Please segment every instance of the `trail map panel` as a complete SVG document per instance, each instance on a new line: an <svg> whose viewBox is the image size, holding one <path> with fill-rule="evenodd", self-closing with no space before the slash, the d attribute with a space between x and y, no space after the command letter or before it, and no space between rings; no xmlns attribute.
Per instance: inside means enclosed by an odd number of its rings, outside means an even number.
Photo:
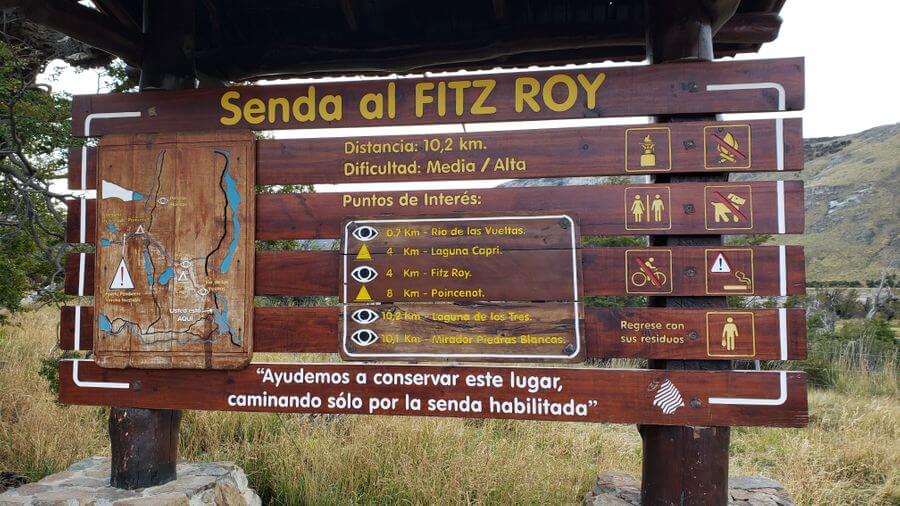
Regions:
<svg viewBox="0 0 900 506"><path fill-rule="evenodd" d="M97 243L95 278L96 296L94 347L97 364L103 367L230 369L246 366L252 355L252 300L254 240L254 139L251 134L232 133L228 134L182 134L153 137L108 136L101 141L98 160Z"/></svg>
<svg viewBox="0 0 900 506"><path fill-rule="evenodd" d="M341 353L347 359L399 358L431 360L490 360L567 361L581 358L583 350L579 237L574 219L566 215L512 216L405 219L360 219L345 223L342 252L342 284ZM394 304L406 300L420 303ZM467 303L448 304L447 300Z"/></svg>

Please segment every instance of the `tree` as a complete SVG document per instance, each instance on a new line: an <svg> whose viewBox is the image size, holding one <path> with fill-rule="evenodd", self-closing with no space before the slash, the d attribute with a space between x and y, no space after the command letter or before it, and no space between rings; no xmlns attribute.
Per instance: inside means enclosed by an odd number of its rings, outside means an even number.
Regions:
<svg viewBox="0 0 900 506"><path fill-rule="evenodd" d="M63 203L66 196L51 188L51 182L63 176L66 166L66 152L71 141L69 135L70 100L34 83L36 76L46 63L46 54L26 45L0 41L0 306L9 310L18 310L24 296L33 292L40 299L54 299L58 292L63 272L62 264L65 252Z"/></svg>

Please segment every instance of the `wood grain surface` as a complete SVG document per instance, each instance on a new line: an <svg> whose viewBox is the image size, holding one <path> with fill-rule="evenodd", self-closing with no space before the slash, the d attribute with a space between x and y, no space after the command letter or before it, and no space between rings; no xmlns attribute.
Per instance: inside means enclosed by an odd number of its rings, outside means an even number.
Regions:
<svg viewBox="0 0 900 506"><path fill-rule="evenodd" d="M342 223L349 219L368 217L436 217L476 215L483 216L514 211L521 213L564 213L578 220L582 235L640 235L779 234L779 201L776 181L746 183L571 186L547 188L542 187L392 192L272 194L257 196L256 240L339 238ZM784 233L803 233L804 209L803 183L799 181L783 181ZM68 205L67 242L80 242L80 201L71 200ZM93 215L95 201L89 200L85 204L88 223ZM85 232L86 242L95 242L96 230L89 226ZM731 206L725 202L733 195L743 204Z"/></svg>
<svg viewBox="0 0 900 506"><path fill-rule="evenodd" d="M180 409L465 417L659 424L664 425L730 425L802 427L808 423L805 373L756 371L682 371L570 368L360 365L346 364L256 364L240 371L154 370L119 370L98 368L90 361L60 361L60 401L65 404L118 405L130 407ZM78 386L73 369L77 363ZM126 388L107 388L114 385Z"/></svg>
<svg viewBox="0 0 900 506"><path fill-rule="evenodd" d="M776 120L753 120L741 122L687 122L668 124L587 127L451 134L299 139L261 139L257 141L257 185L391 182L416 182L503 178L520 179L531 178L695 172L700 169L712 172L757 172L778 170ZM803 169L802 122L799 118L783 119L783 170L794 171ZM70 189L93 189L96 166L96 147L88 147L85 167L81 165L82 148L70 148L68 180ZM651 135L653 157L643 166L641 145L645 135ZM738 143L734 149L725 139L729 132ZM86 187L81 182L83 167L85 171Z"/></svg>
<svg viewBox="0 0 900 506"><path fill-rule="evenodd" d="M764 112L779 110L781 100L786 110L801 110L804 105L803 58L772 60L682 63L669 65L537 71L471 76L458 76L241 87L74 96L72 111L74 136L85 136L86 119L91 116L90 135L226 129L282 129L508 121L669 114ZM136 117L103 118L96 114L130 112ZM722 90L714 87L723 84L744 84L746 89ZM382 95L380 113L372 100L379 99L369 93ZM777 89L769 83L777 83L785 92L781 98Z"/></svg>
<svg viewBox="0 0 900 506"><path fill-rule="evenodd" d="M801 360L806 358L807 344L805 313L803 309L714 309L636 308L608 308L584 307L585 358L717 359ZM255 307L254 312L254 351L259 352L292 353L338 353L340 346L339 323L342 315L340 307ZM63 349L89 350L93 347L90 332L93 319L93 307L62 307L59 345ZM724 324L729 316L735 318L738 334L732 351L721 345ZM75 346L75 320L80 322L80 346Z"/></svg>
<svg viewBox="0 0 900 506"><path fill-rule="evenodd" d="M667 248L583 248L580 252L584 295L591 296L642 295L668 292L678 295L703 295L722 292L725 284L740 284L735 274L740 270L745 274L752 292L745 289L729 290L728 294L737 295L751 293L759 296L806 294L803 246L768 246L711 248L683 246ZM335 296L340 293L341 254L336 251L257 251L254 295L314 296L318 295ZM77 296L80 264L79 254L68 255L66 263L65 293ZM652 258L655 267L667 277L666 282L657 287L646 281L639 287L634 284L645 279L638 271L643 272L636 260L640 258L645 262ZM93 254L87 253L85 257L85 274L84 295L93 294ZM731 273L711 273L719 252L724 254L732 269ZM781 274L782 247L784 254L784 278Z"/></svg>
<svg viewBox="0 0 900 506"><path fill-rule="evenodd" d="M94 260L94 278L96 313L94 348L97 364L103 367L190 368L243 368L252 356L252 300L246 296L252 290L254 269L254 139L251 133L205 134L197 133L152 137L106 137L100 142L97 179L103 183L98 191L96 226L102 232Z"/></svg>

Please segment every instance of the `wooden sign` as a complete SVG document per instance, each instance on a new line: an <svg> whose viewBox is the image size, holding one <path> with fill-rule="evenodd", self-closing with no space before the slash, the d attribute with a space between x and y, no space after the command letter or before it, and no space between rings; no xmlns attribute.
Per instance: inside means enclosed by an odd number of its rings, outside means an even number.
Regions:
<svg viewBox="0 0 900 506"><path fill-rule="evenodd" d="M805 372L623 370L580 368L417 366L318 364L257 364L239 371L170 371L101 369L86 360L60 361L60 401L66 404L110 405L149 408L281 412L496 418L666 425L755 425L801 427L808 423Z"/></svg>
<svg viewBox="0 0 900 506"><path fill-rule="evenodd" d="M252 353L252 302L254 243L254 137L250 134L186 134L152 137L109 136L102 139L99 150L96 269L93 274L97 309L93 346L98 366L105 367L188 368L239 368L248 364Z"/></svg>
<svg viewBox="0 0 900 506"><path fill-rule="evenodd" d="M348 359L369 359L386 357L443 360L517 360L539 361L579 359L583 352L580 307L581 298L579 237L575 221L567 215L513 215L443 218L377 219L352 220L344 224L342 238L341 299L344 303L341 321L341 354ZM368 304L398 301L507 301L470 305L435 304L421 305ZM509 300L531 304L508 304ZM543 304L536 301L555 301Z"/></svg>
<svg viewBox="0 0 900 506"><path fill-rule="evenodd" d="M801 360L806 358L806 322L804 309L734 309L630 308L583 307L584 314L585 358L700 359L725 356L736 359L781 360ZM342 313L339 307L256 307L254 311L254 350L258 352L285 353L338 353L341 347L334 335L339 335ZM65 350L89 350L93 347L90 335L93 307L67 306L62 308L59 346ZM402 307L424 314L434 303L397 303L386 307ZM394 320L396 328L417 328L414 320ZM395 343L394 348L416 349L421 343ZM725 325L729 316L735 318L735 327L726 332ZM446 327L456 329L461 322L445 322ZM733 337L734 348L729 350L728 335ZM458 304L461 308L474 307L474 303ZM433 318L427 325L442 323Z"/></svg>
<svg viewBox="0 0 900 506"><path fill-rule="evenodd" d="M650 295L660 293L682 296L731 294L735 295L782 296L805 294L805 262L802 247L798 246L709 247L587 248L580 249L584 294L589 295ZM259 251L256 258L255 295L309 296L314 295L337 296L341 291L341 282L338 278L343 258L338 251ZM93 254L71 254L66 261L65 293L72 295L85 295L93 292ZM654 285L651 279L657 280L659 286ZM77 282L83 276L84 284ZM652 278L644 270L652 272Z"/></svg>
<svg viewBox="0 0 900 506"><path fill-rule="evenodd" d="M686 122L651 125L611 126L429 135L294 139L262 139L257 142L257 185L430 181L509 178L567 177L609 175L696 172L700 166L705 171L750 172L788 170L801 170L803 166L801 119L774 119L739 122ZM96 151L89 148L83 151L87 157L82 167L82 148L71 148L69 156L69 188L92 190L96 164ZM85 173L86 188L82 183L82 168Z"/></svg>
<svg viewBox="0 0 900 506"><path fill-rule="evenodd" d="M367 305L346 304L342 309L341 356L350 360L370 360L374 359L430 361L514 361L523 362L578 361L583 357L584 347L580 304L576 302L561 303L462 303L454 304L406 303Z"/></svg>
<svg viewBox="0 0 900 506"><path fill-rule="evenodd" d="M578 221L581 233L592 235L692 235L802 233L804 225L802 181L779 181L744 183L568 186L549 189L544 187L388 192L273 194L260 195L257 201L256 240L340 238L342 223L351 218L362 216L447 216L450 212L487 215L511 212L537 213L553 210L569 215ZM78 243L81 238L80 218L84 213L89 219L94 211L94 201L85 201L83 214L79 201L72 201L67 219L67 240ZM94 242L94 230L88 229L84 234L86 242Z"/></svg>
<svg viewBox="0 0 900 506"><path fill-rule="evenodd" d="M75 136L223 129L283 129L509 121L669 114L759 112L803 109L803 62L802 58L772 60L682 63L671 65L518 72L492 75L464 75L383 80L221 88L80 96L73 98L73 132Z"/></svg>

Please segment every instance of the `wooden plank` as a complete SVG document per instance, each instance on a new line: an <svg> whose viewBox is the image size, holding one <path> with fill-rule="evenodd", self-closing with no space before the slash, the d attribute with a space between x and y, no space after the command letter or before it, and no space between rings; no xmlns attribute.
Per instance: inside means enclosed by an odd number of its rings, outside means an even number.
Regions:
<svg viewBox="0 0 900 506"><path fill-rule="evenodd" d="M74 96L72 133L76 136L223 129L282 129L505 121L650 115L654 114L764 112L780 110L778 91L771 83L779 83L784 90L783 103L786 110L803 109L803 58L786 59L590 69L517 72L493 75L439 77L224 88ZM89 134L85 132L86 119L95 114L131 112L135 117L92 118ZM715 86L741 84L747 89L724 90Z"/></svg>
<svg viewBox="0 0 900 506"><path fill-rule="evenodd" d="M396 360L512 362L578 362L584 358L582 305L577 303L525 303L493 302L451 304L403 303L370 305L346 305L342 307L339 336L341 357L348 360Z"/></svg>
<svg viewBox="0 0 900 506"><path fill-rule="evenodd" d="M567 215L531 215L423 218L412 220L361 219L347 222L343 227L342 252L342 290L340 295L343 302L450 301L581 301L579 235L575 221Z"/></svg>
<svg viewBox="0 0 900 506"><path fill-rule="evenodd" d="M585 307L585 358L718 359L801 360L806 358L807 342L805 313L803 309L732 309L610 308ZM337 353L339 349L339 324L341 313L339 307L255 307L254 312L254 351L259 352L296 353ZM93 307L64 306L62 310L60 332L60 347L65 350L75 349L92 350L91 326L93 319ZM727 316L723 311L733 311L738 331L734 349L720 346ZM75 347L75 330L76 312L80 312L81 332L80 346ZM751 347L741 336L750 338ZM752 323L748 332L747 323Z"/></svg>
<svg viewBox="0 0 900 506"><path fill-rule="evenodd" d="M747 248L724 247L720 248L686 247L656 248L585 248L581 250L581 271L585 296L644 295L658 293L670 293L674 295L700 295L715 294L740 295L750 293L757 296L790 295L805 294L805 268L802 246L758 246ZM256 255L255 295L314 296L319 295L334 296L340 293L339 275L341 255L336 251L260 251ZM80 262L78 253L67 256L65 290L66 294L77 295ZM652 257L656 268L666 276L666 282L657 287L648 280L638 287L633 283L644 281L637 258L647 261ZM93 255L89 253L85 255L85 276L84 295L93 294ZM736 273L740 270L750 281L751 293L745 289L724 291L725 280L735 279L733 284L741 283ZM713 273L719 251L724 253L732 269L732 273Z"/></svg>
<svg viewBox="0 0 900 506"><path fill-rule="evenodd" d="M244 368L252 354L252 300L245 297L253 285L254 262L254 138L251 133L222 135L197 133L153 137L109 136L100 141L97 178L103 183L98 191L96 229L101 231L95 256L96 326L94 337L96 363L102 367L193 368Z"/></svg>
<svg viewBox="0 0 900 506"><path fill-rule="evenodd" d="M738 234L802 233L804 225L803 202L803 183L799 181L783 181L784 229L780 233L778 223L779 195L776 182L708 184L684 183L673 185L610 185L554 187L552 192L542 187L396 192L271 194L257 196L256 240L338 238L341 225L347 219L368 216L399 217L410 216L423 217L465 213L483 215L507 212L514 209L519 212L559 212L571 215L578 220L583 235ZM80 242L80 206L78 201L68 201L67 242ZM721 200L733 193L750 197L737 214ZM633 204L635 196L644 201L640 224L625 199ZM657 217L652 209L657 193L663 202L663 212ZM85 205L88 218L93 216L95 202L88 200ZM94 242L95 230L87 226L86 242ZM713 201L722 209L716 222L717 208ZM416 204L404 204L414 200Z"/></svg>
<svg viewBox="0 0 900 506"><path fill-rule="evenodd" d="M677 425L751 425L802 427L808 423L805 372L738 371L694 372L570 368L357 365L337 364L258 364L242 370L119 370L98 368L90 361L60 361L60 401L65 404L112 405L147 408L430 416L441 416ZM408 404L410 398L420 399L421 405ZM341 399L350 407L341 408Z"/></svg>
<svg viewBox="0 0 900 506"><path fill-rule="evenodd" d="M296 139L260 139L257 145L257 185L459 180L502 178L526 178L694 172L701 168L706 171L753 172L779 170L776 119L739 122L688 122L660 125L609 126L431 135ZM803 168L802 119L783 119L783 170L795 171ZM69 150L69 189L81 189L81 147ZM89 146L86 169L87 188L94 188L97 149ZM641 165L642 143L645 135L651 135L653 157ZM730 132L737 143L732 152L730 143L721 154L718 149Z"/></svg>

